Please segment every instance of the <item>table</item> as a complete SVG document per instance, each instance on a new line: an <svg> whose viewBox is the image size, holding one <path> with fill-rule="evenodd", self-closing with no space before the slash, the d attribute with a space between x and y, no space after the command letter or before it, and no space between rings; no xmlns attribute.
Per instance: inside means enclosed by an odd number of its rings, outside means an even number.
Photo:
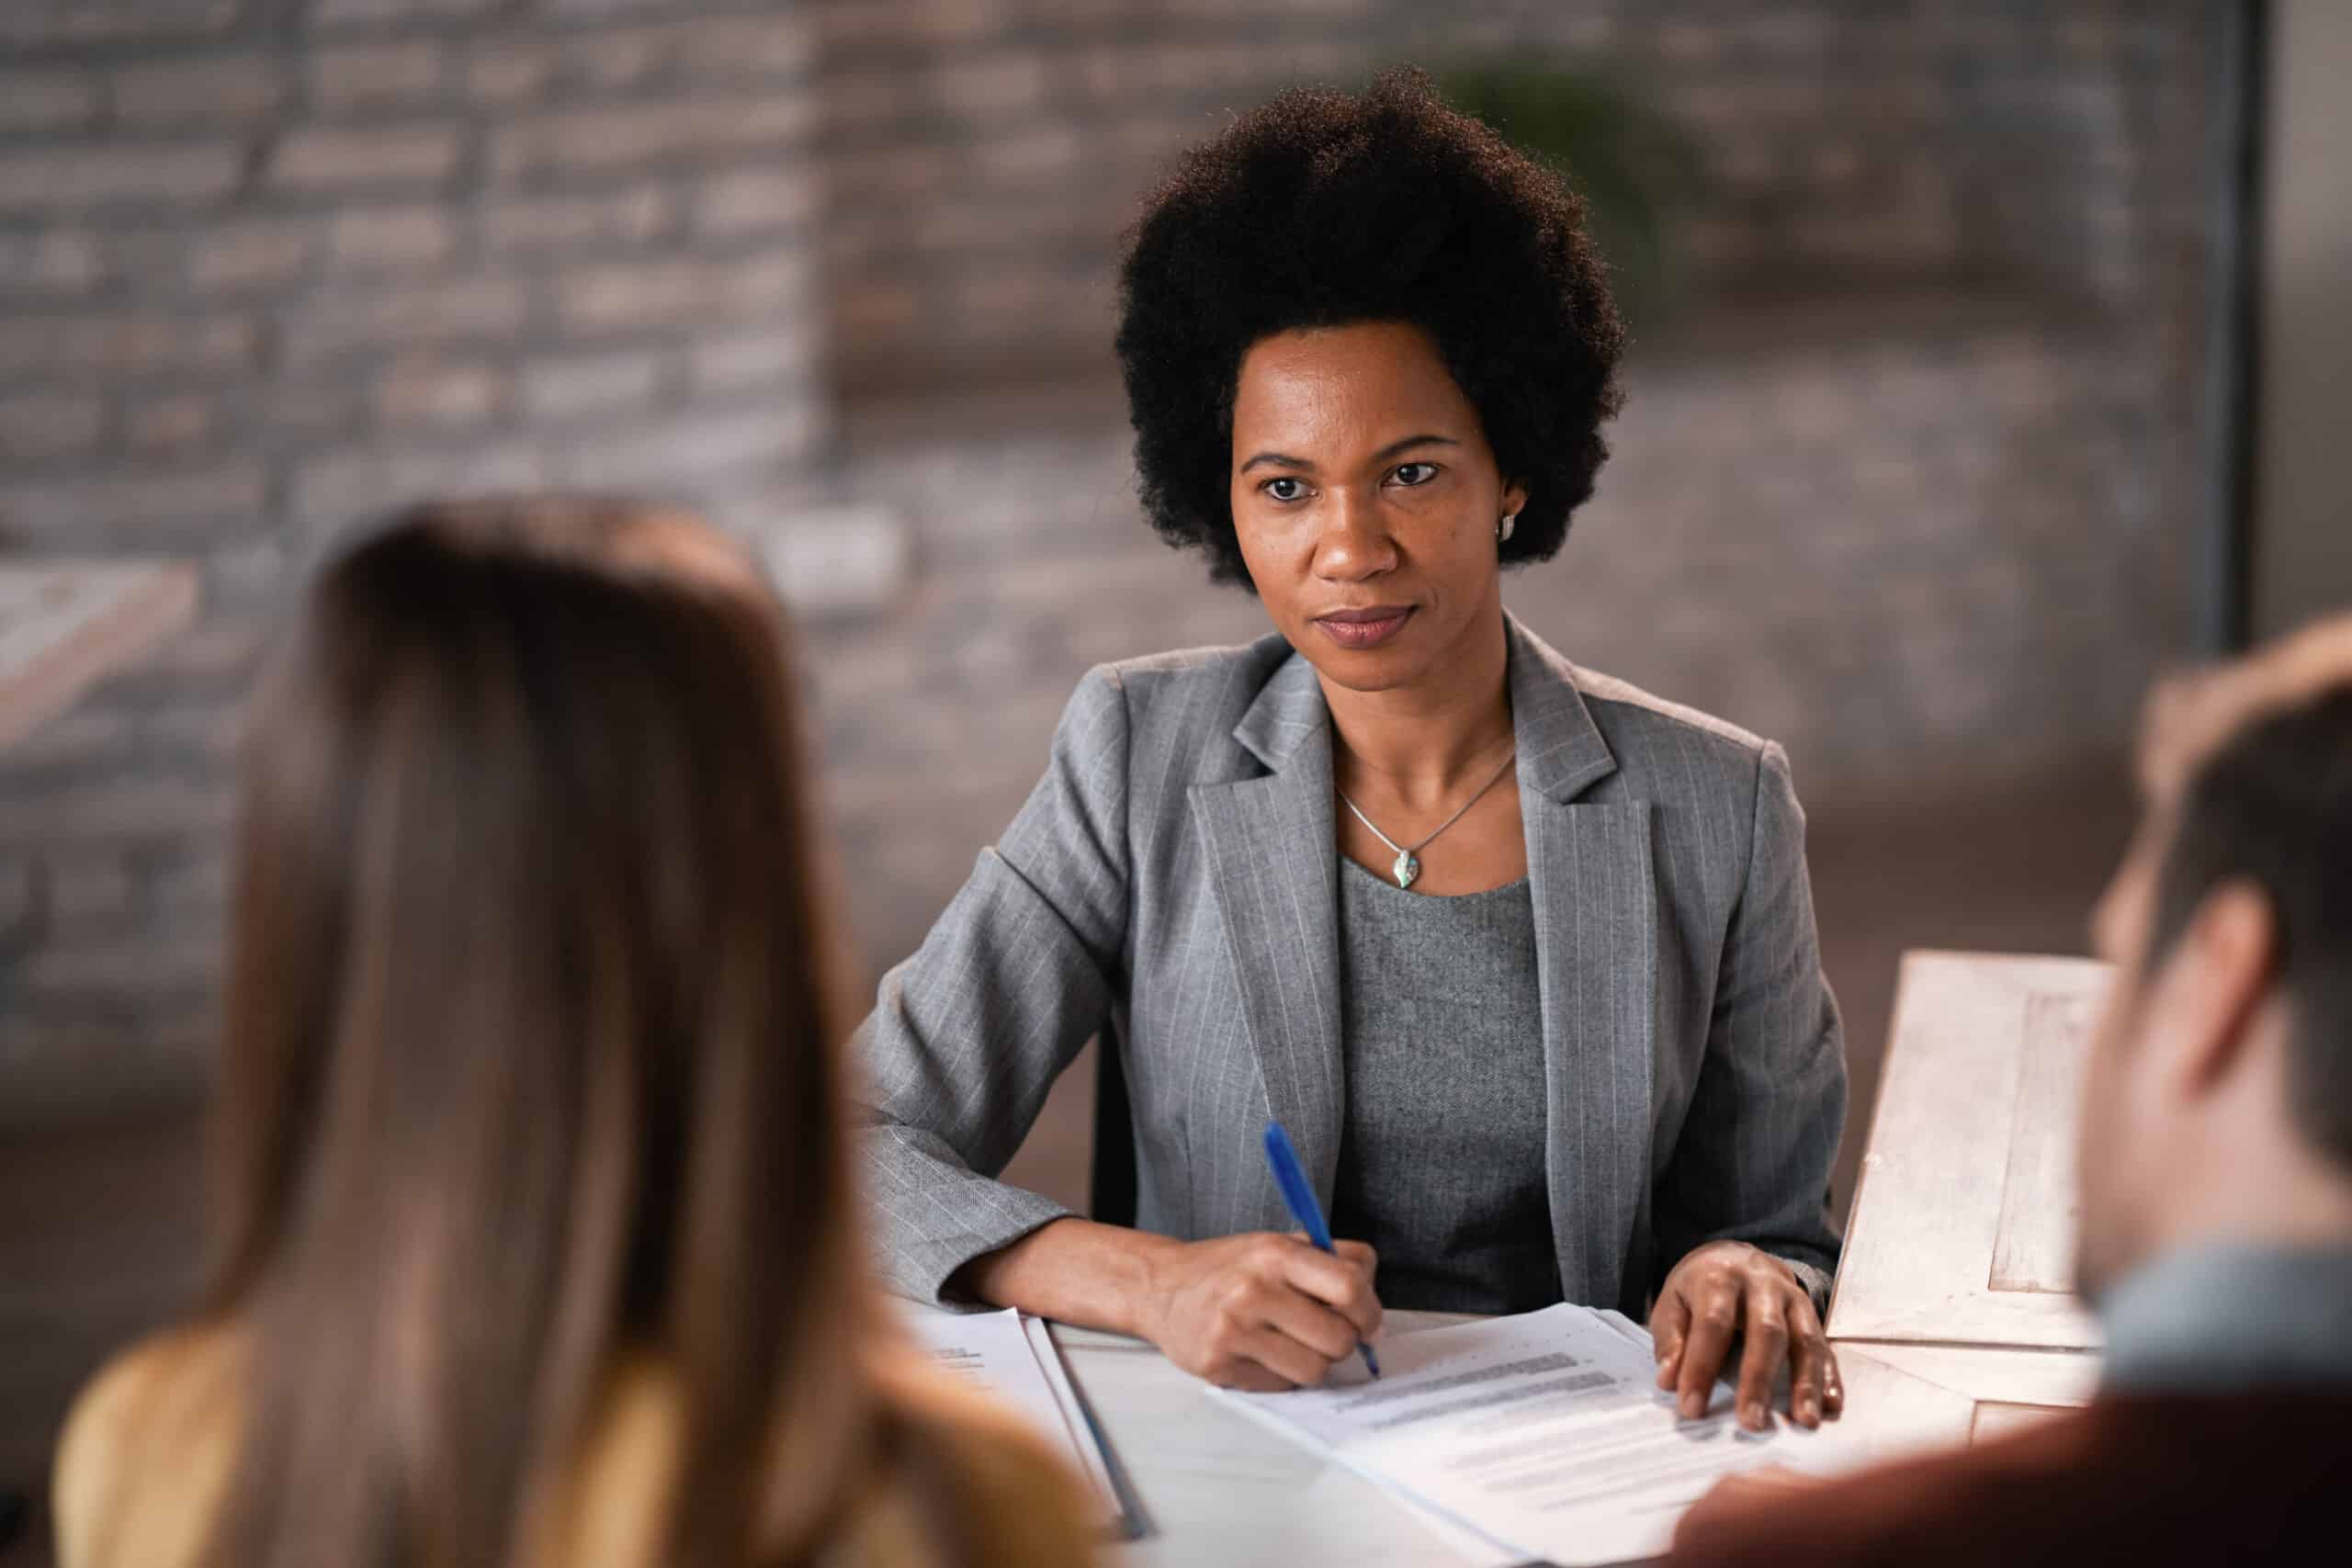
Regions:
<svg viewBox="0 0 2352 1568"><path fill-rule="evenodd" d="M68 707L91 684L119 667L143 656L191 621L198 597L196 568L181 561L45 559L0 561L0 746L5 746Z"/></svg>
<svg viewBox="0 0 2352 1568"><path fill-rule="evenodd" d="M1209 1398L1201 1383L1140 1340L1055 1324L1053 1333L1074 1382L1094 1410L1154 1529L1150 1539L1118 1550L1113 1561L1138 1567L1185 1564L1307 1568L1317 1563L1381 1566L1457 1562L1439 1540L1369 1483ZM1449 1314L1395 1312L1386 1315L1392 1335L1463 1320Z"/></svg>
<svg viewBox="0 0 2352 1568"><path fill-rule="evenodd" d="M1057 1324L1052 1331L1074 1382L1095 1412L1155 1530L1149 1540L1118 1549L1112 1560L1133 1568L1341 1568L1455 1564L1463 1560L1374 1485L1206 1396L1204 1386L1142 1341ZM1977 1401L1934 1380L1926 1365L1907 1367L1876 1355L1840 1352L1849 1399L1844 1426L1862 1432L1878 1458L1966 1442L1977 1420ZM1465 1321L1458 1315L1397 1311L1385 1315L1390 1335Z"/></svg>

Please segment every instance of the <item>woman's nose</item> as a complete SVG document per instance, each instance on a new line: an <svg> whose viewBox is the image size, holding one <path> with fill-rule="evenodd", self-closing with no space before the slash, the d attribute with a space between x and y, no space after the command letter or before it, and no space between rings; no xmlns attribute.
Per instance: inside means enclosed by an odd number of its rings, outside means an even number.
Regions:
<svg viewBox="0 0 2352 1568"><path fill-rule="evenodd" d="M1321 576L1342 581L1361 581L1395 568L1397 551L1375 499L1360 495L1350 486L1330 491L1317 546L1317 570Z"/></svg>

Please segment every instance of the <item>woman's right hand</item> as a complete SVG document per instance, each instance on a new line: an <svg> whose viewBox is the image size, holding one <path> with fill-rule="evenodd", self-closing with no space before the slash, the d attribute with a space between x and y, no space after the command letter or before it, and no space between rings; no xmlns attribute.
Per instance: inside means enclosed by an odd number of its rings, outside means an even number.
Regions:
<svg viewBox="0 0 2352 1568"><path fill-rule="evenodd" d="M1320 1384L1331 1365L1355 1354L1359 1342L1377 1339L1383 1312L1374 1290L1375 1254L1366 1243L1338 1241L1336 1256L1321 1252L1300 1236L1250 1233L1167 1247L1153 1255L1138 1316L1145 1336L1181 1368L1216 1384L1257 1393Z"/></svg>

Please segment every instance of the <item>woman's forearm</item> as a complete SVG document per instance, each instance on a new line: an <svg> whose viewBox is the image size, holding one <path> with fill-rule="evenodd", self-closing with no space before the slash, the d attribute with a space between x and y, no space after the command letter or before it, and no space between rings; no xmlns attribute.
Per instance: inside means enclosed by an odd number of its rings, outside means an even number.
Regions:
<svg viewBox="0 0 2352 1568"><path fill-rule="evenodd" d="M1259 1231L1188 1242L1067 1216L1050 1222L1003 1249L975 1258L951 1277L950 1290L1065 1322L1133 1335L1155 1344L1177 1367L1216 1383L1261 1391L1319 1384L1332 1365L1380 1333L1381 1314L1373 1282L1375 1258L1361 1243L1343 1242L1337 1256L1317 1250L1303 1237Z"/></svg>
<svg viewBox="0 0 2352 1568"><path fill-rule="evenodd" d="M951 1278L949 1289L956 1293L1066 1323L1153 1338L1154 1262L1183 1244L1146 1232L1069 1216L1052 1221L1007 1247L971 1260Z"/></svg>

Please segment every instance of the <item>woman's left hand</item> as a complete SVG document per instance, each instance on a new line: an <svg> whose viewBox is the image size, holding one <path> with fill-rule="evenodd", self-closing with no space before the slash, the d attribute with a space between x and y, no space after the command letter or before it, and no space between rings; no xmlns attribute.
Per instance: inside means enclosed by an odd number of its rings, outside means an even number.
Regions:
<svg viewBox="0 0 2352 1568"><path fill-rule="evenodd" d="M1737 1339L1746 1345L1735 1402L1740 1425L1752 1431L1765 1428L1773 1383L1783 1366L1791 1371L1791 1415L1800 1425L1812 1428L1841 1413L1845 1395L1835 1359L1809 1295L1788 1265L1746 1242L1718 1241L1698 1247L1678 1263L1668 1277L1649 1316L1658 1363L1657 1387L1677 1392L1681 1416L1690 1419L1704 1415L1715 1382Z"/></svg>

